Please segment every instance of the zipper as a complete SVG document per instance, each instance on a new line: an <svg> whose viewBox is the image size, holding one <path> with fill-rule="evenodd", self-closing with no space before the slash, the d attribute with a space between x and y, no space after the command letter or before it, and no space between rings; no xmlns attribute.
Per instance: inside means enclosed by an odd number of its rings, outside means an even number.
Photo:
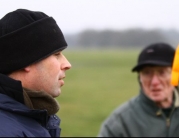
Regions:
<svg viewBox="0 0 179 138"><path fill-rule="evenodd" d="M170 127L170 118L167 118L166 121L166 126L169 127Z"/></svg>
<svg viewBox="0 0 179 138"><path fill-rule="evenodd" d="M166 118L166 126L169 127L170 127L171 121L171 119L170 119L173 112L174 112L175 108L175 106L170 113L169 117Z"/></svg>
<svg viewBox="0 0 179 138"><path fill-rule="evenodd" d="M156 112L156 116L161 116L161 114L164 118L165 116L166 122L166 126L167 128L166 133L168 138L169 134L169 130L171 123L171 117L175 109L175 108L174 106L168 117L163 113L162 109L160 109Z"/></svg>
<svg viewBox="0 0 179 138"><path fill-rule="evenodd" d="M167 133L167 137L169 137L169 133L170 131L169 128L170 130L171 120L171 116L175 109L175 107L174 107L167 118L166 119Z"/></svg>

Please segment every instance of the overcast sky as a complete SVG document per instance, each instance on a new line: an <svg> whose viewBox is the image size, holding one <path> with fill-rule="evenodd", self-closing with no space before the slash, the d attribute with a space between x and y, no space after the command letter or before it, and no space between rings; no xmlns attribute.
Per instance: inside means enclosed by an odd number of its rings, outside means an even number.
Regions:
<svg viewBox="0 0 179 138"><path fill-rule="evenodd" d="M179 30L179 0L0 0L0 19L7 13L16 9L21 8L37 11L41 11L45 13L50 16L54 17L62 31L67 34L68 33L74 33L79 32L87 28L92 28L100 30L107 29L111 29L118 30L132 28L136 27L140 28L151 29L156 28L171 29L175 29Z"/></svg>

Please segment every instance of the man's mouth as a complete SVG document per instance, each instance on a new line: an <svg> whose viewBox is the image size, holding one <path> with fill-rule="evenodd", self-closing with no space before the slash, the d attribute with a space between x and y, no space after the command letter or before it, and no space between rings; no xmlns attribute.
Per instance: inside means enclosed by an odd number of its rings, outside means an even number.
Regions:
<svg viewBox="0 0 179 138"><path fill-rule="evenodd" d="M60 85L63 86L64 84L64 80L63 79L59 79Z"/></svg>

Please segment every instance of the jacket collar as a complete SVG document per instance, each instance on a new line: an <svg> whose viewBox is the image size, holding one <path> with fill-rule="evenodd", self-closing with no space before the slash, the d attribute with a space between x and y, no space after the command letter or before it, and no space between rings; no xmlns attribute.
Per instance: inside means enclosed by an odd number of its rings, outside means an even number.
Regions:
<svg viewBox="0 0 179 138"><path fill-rule="evenodd" d="M0 109L2 109L6 111L12 112L26 116L33 118L39 122L43 125L45 125L47 122L48 117L47 112L46 110L32 110L30 109L26 106L24 104L23 89L20 81L17 81L5 75L1 74L0 75Z"/></svg>
<svg viewBox="0 0 179 138"><path fill-rule="evenodd" d="M24 104L23 91L22 87L21 82L13 79L3 74L0 74L0 93L4 94L10 97L23 104Z"/></svg>
<svg viewBox="0 0 179 138"><path fill-rule="evenodd" d="M157 106L154 102L145 95L142 89L141 90L139 96L139 100L142 101L143 104L142 105L146 111L147 112L153 111L153 114L154 112L157 116L160 115L161 115L162 111L162 109ZM177 90L175 88L174 91L174 99L173 103L174 107L175 108L179 107L179 95ZM151 108L150 109L150 110L147 109Z"/></svg>
<svg viewBox="0 0 179 138"><path fill-rule="evenodd" d="M147 107L149 107L147 108L143 108L149 111L154 110L152 111L157 112L160 108L157 106L156 105L154 102L145 95L142 89L141 88L139 96L139 100L142 101L143 105L142 103L142 106ZM150 110L148 110L148 108L152 109Z"/></svg>
<svg viewBox="0 0 179 138"><path fill-rule="evenodd" d="M175 107L179 107L179 94L177 89L175 89L174 92L175 101L174 104Z"/></svg>

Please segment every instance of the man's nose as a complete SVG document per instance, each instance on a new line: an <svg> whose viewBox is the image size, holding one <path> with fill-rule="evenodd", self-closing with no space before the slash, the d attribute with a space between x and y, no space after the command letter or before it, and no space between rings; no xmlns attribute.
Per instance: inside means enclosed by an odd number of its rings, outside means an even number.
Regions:
<svg viewBox="0 0 179 138"><path fill-rule="evenodd" d="M68 60L67 61L66 65L65 70L69 70L72 66Z"/></svg>
<svg viewBox="0 0 179 138"><path fill-rule="evenodd" d="M64 57L63 64L62 65L62 69L67 70L69 70L72 66L68 60L67 60L65 56Z"/></svg>
<svg viewBox="0 0 179 138"><path fill-rule="evenodd" d="M155 85L159 83L160 81L159 77L155 74L154 74L151 80L151 84L154 84Z"/></svg>

